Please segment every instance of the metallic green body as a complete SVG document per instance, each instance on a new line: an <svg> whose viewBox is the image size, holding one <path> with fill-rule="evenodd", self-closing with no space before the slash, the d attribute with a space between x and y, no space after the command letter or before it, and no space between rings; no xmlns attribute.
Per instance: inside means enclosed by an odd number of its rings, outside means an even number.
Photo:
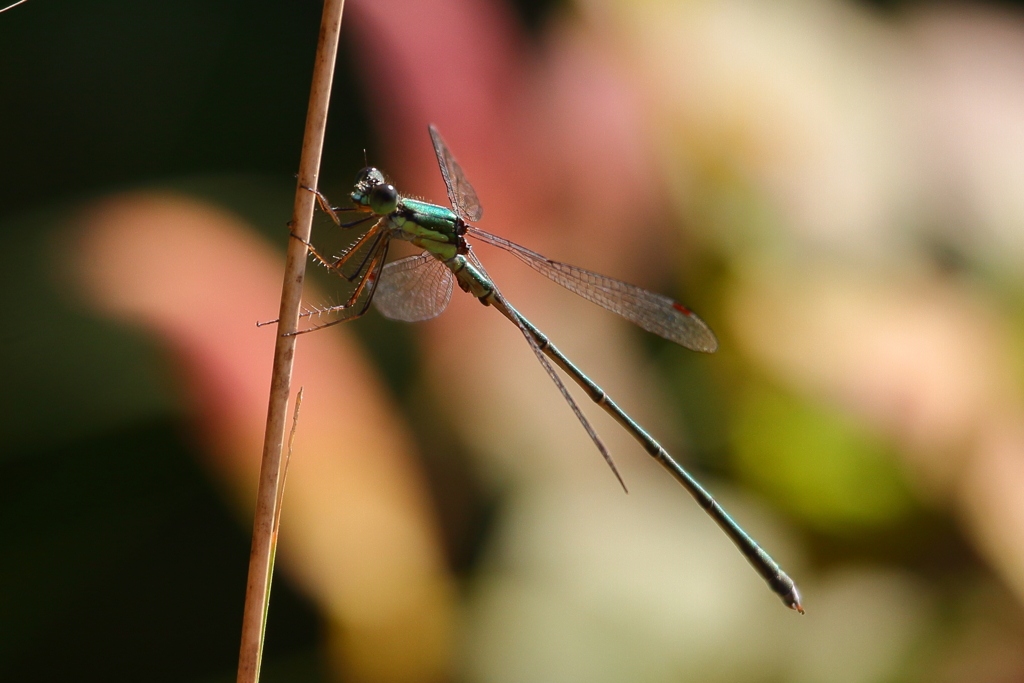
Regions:
<svg viewBox="0 0 1024 683"><path fill-rule="evenodd" d="M354 307L368 282L371 286L363 308L347 320L362 315L377 291L379 308L386 317L409 322L430 319L445 309L452 289L451 275L459 286L485 305L494 307L517 326L620 482L625 487L610 454L559 378L554 366L561 368L585 391L589 398L627 430L659 464L669 471L730 538L776 594L789 607L803 613L799 592L793 581L693 477L672 458L665 449L551 343L549 339L505 300L464 238L468 235L504 249L560 285L656 334L694 350L712 352L718 343L710 329L686 308L668 298L604 276L553 260L469 225L479 219L483 212L475 192L433 125L429 129L452 208L401 197L377 168L365 167L357 175L351 197L357 211L372 215L348 224L341 224L333 209L327 208L337 224L347 228L375 218L377 222L355 245L350 253L330 262L313 250L314 256L350 281L362 278L348 303L325 310L340 311ZM420 247L450 271L451 276L422 254L385 264L390 239L403 239ZM352 276L346 275L340 266L364 244L370 244L369 252ZM396 297L413 304L409 306L396 305Z"/></svg>
<svg viewBox="0 0 1024 683"><path fill-rule="evenodd" d="M457 216L448 208L412 199L402 198L396 216L396 220L411 221L415 223L420 227L440 233L450 237L450 241L455 242L457 235Z"/></svg>
<svg viewBox="0 0 1024 683"><path fill-rule="evenodd" d="M485 304L490 304L489 298L495 290L494 286L490 279L475 266L464 256L460 254L445 261L445 265L452 271L461 289L471 294Z"/></svg>
<svg viewBox="0 0 1024 683"><path fill-rule="evenodd" d="M407 240L439 257L444 262L457 256L460 238L459 231L459 222L456 215L451 210L441 206L411 199L402 198L397 210L388 216L389 226L393 231L394 237Z"/></svg>

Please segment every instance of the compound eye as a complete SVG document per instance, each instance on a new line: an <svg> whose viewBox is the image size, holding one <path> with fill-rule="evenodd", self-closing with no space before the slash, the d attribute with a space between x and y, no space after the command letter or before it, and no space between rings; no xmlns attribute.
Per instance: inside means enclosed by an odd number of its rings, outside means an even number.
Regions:
<svg viewBox="0 0 1024 683"><path fill-rule="evenodd" d="M391 213L397 209L397 205L398 195L396 189L391 184L378 184L371 189L369 195L369 205L373 212L379 215L385 215Z"/></svg>
<svg viewBox="0 0 1024 683"><path fill-rule="evenodd" d="M370 185L382 183L385 181L383 175L376 167L365 167L357 173L355 181L356 184L366 183Z"/></svg>

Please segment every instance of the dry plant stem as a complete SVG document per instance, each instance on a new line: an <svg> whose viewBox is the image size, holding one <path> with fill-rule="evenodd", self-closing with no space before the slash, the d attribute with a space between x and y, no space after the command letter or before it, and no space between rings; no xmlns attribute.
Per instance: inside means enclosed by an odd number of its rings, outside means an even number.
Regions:
<svg viewBox="0 0 1024 683"><path fill-rule="evenodd" d="M273 532L276 539L280 523L281 508L288 469L293 451L295 438L297 431L300 412L304 391L304 387L299 387L293 412L291 430L289 435L287 453L284 464L282 469L281 480L276 503L276 515L274 521Z"/></svg>
<svg viewBox="0 0 1024 683"><path fill-rule="evenodd" d="M267 422L258 489L244 611L237 683L255 683L259 680L260 659L272 560L272 543L281 473L282 456L295 348L298 337L290 333L297 331L306 260L306 245L309 241L316 195L303 187L316 188L339 37L344 0L325 0L299 168L291 230L298 239L289 239L276 340Z"/></svg>
<svg viewBox="0 0 1024 683"><path fill-rule="evenodd" d="M295 401L292 421L287 450L280 477L280 484L276 495L275 514L272 527L270 567L269 565L264 612L261 630L259 661L261 663L271 591L278 541L283 499L290 462L292 455L304 390L301 386Z"/></svg>
<svg viewBox="0 0 1024 683"><path fill-rule="evenodd" d="M27 1L28 0L19 0L1 9L0 8L0 13L4 12L23 3Z"/></svg>

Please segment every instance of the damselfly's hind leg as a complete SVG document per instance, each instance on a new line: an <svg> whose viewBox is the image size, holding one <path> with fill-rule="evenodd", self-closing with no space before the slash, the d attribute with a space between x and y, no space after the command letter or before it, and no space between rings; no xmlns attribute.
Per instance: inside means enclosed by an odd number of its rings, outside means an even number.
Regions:
<svg viewBox="0 0 1024 683"><path fill-rule="evenodd" d="M371 252L373 256L366 276L361 280L352 294L344 304L311 310L304 313L298 317L303 318L352 311L356 306L361 296L368 288L369 292L359 308L352 313L348 313L337 319L288 334L290 336L303 334L334 325L354 320L365 314L368 310L380 278L380 274L389 249L389 242L385 242Z"/></svg>
<svg viewBox="0 0 1024 683"><path fill-rule="evenodd" d="M357 249L351 249L341 258L328 261L309 244L293 233L294 238L304 242L316 260L351 282L361 273L369 260L367 274L363 277L346 303L340 305L314 309L301 314L299 318L308 318L312 316L331 314L352 309L368 286L370 287L370 294L361 310L354 315L349 315L337 320L293 333L300 334L354 319L365 314L376 287L388 251L390 240L383 240L384 233L379 234L355 274L350 277L344 274L341 269L345 262ZM279 319L255 323L258 327L279 323ZM367 235L359 241L363 243ZM379 228L380 224L373 229Z"/></svg>
<svg viewBox="0 0 1024 683"><path fill-rule="evenodd" d="M335 325L355 320L363 316L369 309L372 297L367 297L360 307L353 312L336 319L288 334L283 336L294 336L304 334ZM304 313L300 314L300 318L307 318L313 316L349 310L355 305L356 299L351 298L346 304L311 310Z"/></svg>

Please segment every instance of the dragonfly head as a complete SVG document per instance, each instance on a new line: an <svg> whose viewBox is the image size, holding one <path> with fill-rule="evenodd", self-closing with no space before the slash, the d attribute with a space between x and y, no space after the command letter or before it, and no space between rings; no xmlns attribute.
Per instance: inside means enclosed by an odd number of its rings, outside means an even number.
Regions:
<svg viewBox="0 0 1024 683"><path fill-rule="evenodd" d="M354 188L350 196L355 204L378 215L385 215L397 210L398 194L394 186L386 182L381 171L373 167L365 167L357 174Z"/></svg>

